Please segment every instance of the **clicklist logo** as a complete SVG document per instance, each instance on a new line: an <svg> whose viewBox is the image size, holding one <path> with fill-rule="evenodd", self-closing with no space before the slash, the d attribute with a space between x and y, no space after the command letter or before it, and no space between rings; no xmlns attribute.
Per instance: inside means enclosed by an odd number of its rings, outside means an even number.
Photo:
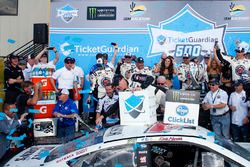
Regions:
<svg viewBox="0 0 250 167"><path fill-rule="evenodd" d="M190 124L194 124L194 119L192 119L184 117L185 116L187 116L189 112L189 110L187 106L183 105L179 105L176 109L176 114L181 117L168 117L168 121L174 123L183 123Z"/></svg>
<svg viewBox="0 0 250 167"><path fill-rule="evenodd" d="M87 20L116 20L116 7L108 7L104 6L106 7L87 7Z"/></svg>

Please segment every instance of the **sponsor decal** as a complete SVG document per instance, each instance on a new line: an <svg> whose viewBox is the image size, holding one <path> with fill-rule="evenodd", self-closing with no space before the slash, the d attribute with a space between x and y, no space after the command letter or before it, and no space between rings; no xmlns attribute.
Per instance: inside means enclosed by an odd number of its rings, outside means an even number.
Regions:
<svg viewBox="0 0 250 167"><path fill-rule="evenodd" d="M116 20L116 7L102 7L98 6L100 7L87 7L87 20Z"/></svg>
<svg viewBox="0 0 250 167"><path fill-rule="evenodd" d="M169 118L168 116L168 121L172 123L181 123L190 124L194 124L194 119L186 118L182 118L174 117L170 116Z"/></svg>
<svg viewBox="0 0 250 167"><path fill-rule="evenodd" d="M180 116L186 116L188 114L189 110L187 106L183 105L179 105L176 109L176 113Z"/></svg>
<svg viewBox="0 0 250 167"><path fill-rule="evenodd" d="M47 106L41 106L39 110L41 114L46 114L47 112Z"/></svg>
<svg viewBox="0 0 250 167"><path fill-rule="evenodd" d="M143 109L143 104L145 97L143 96L139 96L131 95L130 97L125 100L125 107L127 111L127 113L129 113L131 117L135 118L134 119L138 117L141 114L139 113L144 113L145 111Z"/></svg>
<svg viewBox="0 0 250 167"><path fill-rule="evenodd" d="M195 11L187 4L183 9L176 14L170 18L166 20L159 23L159 26L152 25L148 24L149 35L150 33L151 42L148 54L148 57L152 57L157 56L163 52L172 55L176 58L182 59L182 56L186 53L193 57L197 57L202 56L208 53L214 45L215 41L219 41L219 43L223 45L222 50L226 52L223 41L226 25L217 26L215 22L207 19ZM199 28L196 26L199 25ZM189 21L192 20L192 22Z"/></svg>
<svg viewBox="0 0 250 167"><path fill-rule="evenodd" d="M122 20L129 21L148 21L152 18L148 17L142 17L140 16L144 15L147 10L147 8L143 5L138 5L134 2L131 2L130 7L129 5L130 9L129 12L131 17L124 17L124 19Z"/></svg>
<svg viewBox="0 0 250 167"><path fill-rule="evenodd" d="M78 17L78 9L73 8L73 7L68 4L63 7L57 10L57 17L61 17L62 20L66 23L72 22L71 21L75 18L73 17Z"/></svg>
<svg viewBox="0 0 250 167"><path fill-rule="evenodd" d="M242 75L246 70L245 66L241 65L239 65L235 67L235 71L236 75L241 76L242 76Z"/></svg>
<svg viewBox="0 0 250 167"><path fill-rule="evenodd" d="M242 20L240 21L249 20L250 18L250 17L242 16L245 12L246 11L246 7L245 6L240 4L236 4L235 2L231 2L229 6L229 10L230 16L226 17L224 17L224 20Z"/></svg>
<svg viewBox="0 0 250 167"><path fill-rule="evenodd" d="M183 140L182 137L160 137L159 140L162 141L182 141Z"/></svg>

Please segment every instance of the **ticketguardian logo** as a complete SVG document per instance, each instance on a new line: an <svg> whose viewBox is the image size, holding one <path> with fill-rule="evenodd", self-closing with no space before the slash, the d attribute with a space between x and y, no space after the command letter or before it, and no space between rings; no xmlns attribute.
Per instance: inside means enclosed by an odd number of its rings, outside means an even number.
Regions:
<svg viewBox="0 0 250 167"><path fill-rule="evenodd" d="M217 26L215 22L209 20L200 15L193 9L187 4L183 9L176 14L170 18L159 23L159 26L153 25L148 25L148 28L150 35L151 42L147 58L160 55L164 52L173 56L176 58L181 58L186 53L193 57L197 57L202 56L208 53L214 46L215 41L219 41L221 47L221 51L226 52L223 41L226 27L226 25ZM176 30L172 30L173 25L176 25ZM193 20L191 22L187 20Z"/></svg>
<svg viewBox="0 0 250 167"><path fill-rule="evenodd" d="M57 17L61 17L62 20L66 23L68 23L72 21L74 17L78 17L78 9L76 9L67 4L68 5L66 5L63 7L57 10Z"/></svg>

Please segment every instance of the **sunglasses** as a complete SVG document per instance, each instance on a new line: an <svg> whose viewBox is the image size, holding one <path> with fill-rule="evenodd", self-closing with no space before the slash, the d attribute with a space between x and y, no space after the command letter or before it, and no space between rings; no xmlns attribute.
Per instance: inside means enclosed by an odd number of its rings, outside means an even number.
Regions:
<svg viewBox="0 0 250 167"><path fill-rule="evenodd" d="M209 86L216 86L218 84L209 84Z"/></svg>
<svg viewBox="0 0 250 167"><path fill-rule="evenodd" d="M165 83L157 83L157 85L165 85Z"/></svg>
<svg viewBox="0 0 250 167"><path fill-rule="evenodd" d="M123 56L126 58L131 58L131 56Z"/></svg>
<svg viewBox="0 0 250 167"><path fill-rule="evenodd" d="M73 64L73 62L66 62L66 64Z"/></svg>
<svg viewBox="0 0 250 167"><path fill-rule="evenodd" d="M187 57L183 57L183 59L190 59Z"/></svg>

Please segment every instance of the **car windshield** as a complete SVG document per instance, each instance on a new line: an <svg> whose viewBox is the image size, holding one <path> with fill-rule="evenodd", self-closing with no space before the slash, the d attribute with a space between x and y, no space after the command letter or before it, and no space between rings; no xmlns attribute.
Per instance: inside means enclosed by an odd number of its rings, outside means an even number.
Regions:
<svg viewBox="0 0 250 167"><path fill-rule="evenodd" d="M224 138L218 136L217 135L216 139L215 143L216 142L221 146L233 152L246 159L249 161L250 161L250 152L247 150L243 148L237 144L233 142L230 140L228 140Z"/></svg>

